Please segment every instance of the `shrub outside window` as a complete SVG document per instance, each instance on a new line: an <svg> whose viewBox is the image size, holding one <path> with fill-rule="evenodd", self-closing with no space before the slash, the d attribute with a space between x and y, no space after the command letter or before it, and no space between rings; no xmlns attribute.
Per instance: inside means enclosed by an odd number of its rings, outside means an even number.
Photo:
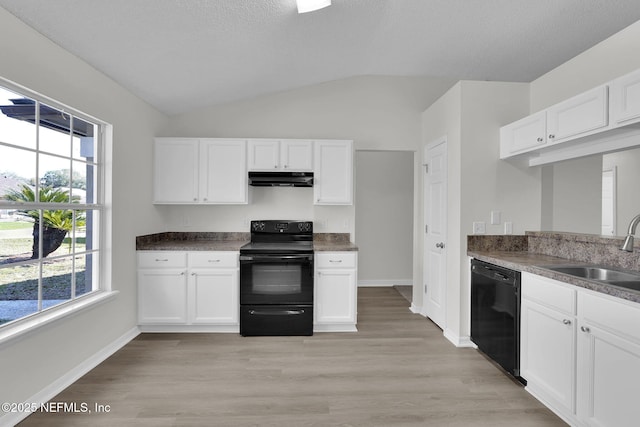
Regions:
<svg viewBox="0 0 640 427"><path fill-rule="evenodd" d="M99 275L102 201L101 184L103 174L101 154L104 124L81 113L59 105L49 100L40 100L38 96L23 89L17 89L0 81L0 328L100 290Z"/></svg>

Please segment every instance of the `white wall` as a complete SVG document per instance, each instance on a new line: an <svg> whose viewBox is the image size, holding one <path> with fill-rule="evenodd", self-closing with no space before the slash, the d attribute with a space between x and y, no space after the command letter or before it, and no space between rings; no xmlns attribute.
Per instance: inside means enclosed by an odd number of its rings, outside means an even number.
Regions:
<svg viewBox="0 0 640 427"><path fill-rule="evenodd" d="M171 119L169 131L163 136L209 137L303 138L320 139L352 139L356 150L416 150L420 140L420 113L453 84L453 80L421 77L411 78L363 76L325 83L191 112ZM292 217L316 221L316 232L348 232L358 244L355 234L355 206L312 206L311 189L252 189L253 203L245 206L182 207L162 206L156 207L170 229L176 231L189 230L248 231L247 220L265 217Z"/></svg>
<svg viewBox="0 0 640 427"><path fill-rule="evenodd" d="M360 250L358 256L358 279L360 284L366 285L413 284L413 203L414 193L413 178L414 151L365 151L361 150L356 152L357 188L355 203L356 213L356 233Z"/></svg>
<svg viewBox="0 0 640 427"><path fill-rule="evenodd" d="M535 112L587 90L606 83L622 75L640 68L640 20L532 82L530 86L531 97L530 112ZM546 182L542 196L543 228L559 231L567 231L600 234L601 196L601 169L596 166L601 159L590 158L570 161L543 167L543 178ZM634 191L622 193L623 189L635 187L635 183L623 181L628 177L633 180L634 173L624 173L619 182L621 193L627 195L626 199L636 199ZM619 224L618 234L624 233Z"/></svg>
<svg viewBox="0 0 640 427"><path fill-rule="evenodd" d="M550 226L549 230L591 234L600 234L602 222L601 206L602 202L602 180L603 156L599 155L553 164L552 175L553 188L551 196L551 223L545 224Z"/></svg>
<svg viewBox="0 0 640 427"><path fill-rule="evenodd" d="M637 215L640 214L640 187L640 148L614 153L603 155L603 171L616 166L617 178L617 207L616 220L617 226L616 235L626 235L630 221Z"/></svg>
<svg viewBox="0 0 640 427"><path fill-rule="evenodd" d="M39 329L35 332L0 347L1 358L0 369L0 400L4 402L28 402L31 397L134 328L136 324L136 277L135 236L162 229L162 219L151 206L151 139L162 127L165 117L94 69L49 41L0 8L0 75L10 80L107 122L113 125L112 165L114 170L112 202L113 232L111 242L113 253L111 276L113 289L120 292L115 299Z"/></svg>
<svg viewBox="0 0 640 427"><path fill-rule="evenodd" d="M528 84L510 83L462 81L424 112L422 117L423 141L425 145L443 135L448 137L448 159L447 290L447 310L445 334L454 341L463 341L469 334L469 277L466 241L467 235L472 233L472 221L486 221L488 234L503 234L504 225L490 226L490 210L499 210L502 214L502 221L513 221L514 233L522 233L526 230L537 228L540 222L539 206L540 194L540 179L539 170L519 167L499 159L499 127L528 114ZM414 299L418 298L422 305L421 286L414 288ZM424 251L421 247L421 258Z"/></svg>

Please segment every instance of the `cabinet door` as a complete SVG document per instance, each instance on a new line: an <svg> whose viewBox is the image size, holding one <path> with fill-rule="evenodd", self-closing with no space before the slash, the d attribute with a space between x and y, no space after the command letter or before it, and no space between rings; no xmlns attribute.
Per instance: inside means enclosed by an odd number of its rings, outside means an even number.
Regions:
<svg viewBox="0 0 640 427"><path fill-rule="evenodd" d="M272 171L280 169L280 140L275 140L257 139L248 141L248 170L253 171Z"/></svg>
<svg viewBox="0 0 640 427"><path fill-rule="evenodd" d="M198 169L199 143L198 139L156 138L154 146L154 203L194 203L198 201Z"/></svg>
<svg viewBox="0 0 640 427"><path fill-rule="evenodd" d="M306 140L282 140L280 147L280 151L281 159L280 164L283 169L294 171L313 171L313 148L312 141Z"/></svg>
<svg viewBox="0 0 640 427"><path fill-rule="evenodd" d="M604 330L588 323L581 323L578 333L578 376L577 380L578 396L578 418L588 426L605 426L626 427L637 426L640 419L640 406L637 401L640 394L640 345Z"/></svg>
<svg viewBox="0 0 640 427"><path fill-rule="evenodd" d="M575 367L575 318L548 308L523 298L521 308L521 376L527 380L529 389L532 393L553 405L555 409L569 416L575 414L574 391Z"/></svg>
<svg viewBox="0 0 640 427"><path fill-rule="evenodd" d="M636 426L640 417L640 406L637 401L640 394L640 331L637 327L640 323L640 304L582 290L578 294L578 312L579 316L577 365L578 417L585 425L596 426Z"/></svg>
<svg viewBox="0 0 640 427"><path fill-rule="evenodd" d="M315 319L316 323L321 324L343 323L355 324L356 320L356 274L354 269L322 269L317 271L315 289Z"/></svg>
<svg viewBox="0 0 640 427"><path fill-rule="evenodd" d="M353 203L353 146L352 141L314 141L314 203L318 205L349 205Z"/></svg>
<svg viewBox="0 0 640 427"><path fill-rule="evenodd" d="M234 325L239 324L239 277L237 269L192 269L190 273L190 319L190 323L197 324Z"/></svg>
<svg viewBox="0 0 640 427"><path fill-rule="evenodd" d="M612 122L617 125L625 125L640 121L640 69L634 72L614 80L611 87L611 106Z"/></svg>
<svg viewBox="0 0 640 427"><path fill-rule="evenodd" d="M187 324L187 278L184 269L139 269L138 274L138 312L139 324Z"/></svg>
<svg viewBox="0 0 640 427"><path fill-rule="evenodd" d="M541 111L502 127L500 130L500 158L503 159L521 153L527 152L545 145L546 143L546 113Z"/></svg>
<svg viewBox="0 0 640 427"><path fill-rule="evenodd" d="M204 139L201 143L200 152L200 178L201 182L200 199L203 203L220 204L244 204L248 202L248 179L246 165L246 141L240 140L222 140Z"/></svg>
<svg viewBox="0 0 640 427"><path fill-rule="evenodd" d="M608 86L600 86L555 105L547 109L547 140L549 145L574 138L580 135L606 127L608 124Z"/></svg>

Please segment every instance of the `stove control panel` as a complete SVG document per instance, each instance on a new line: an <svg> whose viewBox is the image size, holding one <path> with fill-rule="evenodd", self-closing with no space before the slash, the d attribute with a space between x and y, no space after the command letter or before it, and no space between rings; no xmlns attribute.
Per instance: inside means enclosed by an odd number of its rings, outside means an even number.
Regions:
<svg viewBox="0 0 640 427"><path fill-rule="evenodd" d="M270 220L266 220L262 221L251 221L251 233L272 233L295 234L313 234L313 222L309 221L292 221Z"/></svg>

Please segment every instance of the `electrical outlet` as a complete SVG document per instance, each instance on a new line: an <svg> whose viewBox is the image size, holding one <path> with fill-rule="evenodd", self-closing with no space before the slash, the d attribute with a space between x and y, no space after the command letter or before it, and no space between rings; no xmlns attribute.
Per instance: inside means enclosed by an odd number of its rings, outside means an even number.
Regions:
<svg viewBox="0 0 640 427"><path fill-rule="evenodd" d="M485 234L486 232L486 226L485 222L481 221L479 222L473 222L473 234Z"/></svg>
<svg viewBox="0 0 640 427"><path fill-rule="evenodd" d="M513 223L508 221L507 220L504 224L504 234L511 235L509 234L513 234Z"/></svg>
<svg viewBox="0 0 640 427"><path fill-rule="evenodd" d="M499 211L491 211L491 224L494 225L499 225L501 222L501 212Z"/></svg>

